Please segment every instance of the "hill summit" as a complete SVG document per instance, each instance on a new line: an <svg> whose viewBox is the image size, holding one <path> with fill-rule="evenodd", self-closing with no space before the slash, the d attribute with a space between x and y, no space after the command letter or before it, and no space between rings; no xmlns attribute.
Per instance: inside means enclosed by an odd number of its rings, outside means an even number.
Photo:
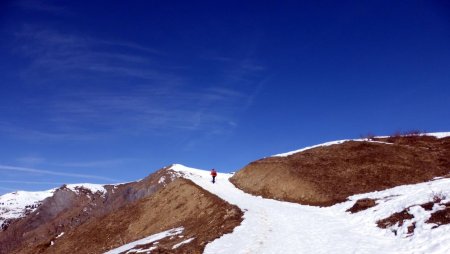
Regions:
<svg viewBox="0 0 450 254"><path fill-rule="evenodd" d="M443 134L397 136L391 137L376 137L368 139L344 140L332 142L293 152L277 155L252 162L234 175L231 180L237 187L247 192L269 198L311 205L329 206L344 201L351 195L386 189L401 185L418 183L431 180L435 177L444 176L449 173L450 165L450 138Z"/></svg>

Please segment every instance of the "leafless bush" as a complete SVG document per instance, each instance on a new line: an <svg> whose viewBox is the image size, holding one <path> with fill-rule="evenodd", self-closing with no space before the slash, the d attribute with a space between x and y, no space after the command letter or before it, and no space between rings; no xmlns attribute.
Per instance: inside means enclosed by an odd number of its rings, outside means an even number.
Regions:
<svg viewBox="0 0 450 254"><path fill-rule="evenodd" d="M398 130L394 132L391 136L392 137L401 137L402 136L402 132Z"/></svg>
<svg viewBox="0 0 450 254"><path fill-rule="evenodd" d="M366 133L368 134L361 134L360 137L362 139L373 140L375 138L375 134L374 134L370 132Z"/></svg>
<svg viewBox="0 0 450 254"><path fill-rule="evenodd" d="M441 192L433 192L432 195L432 199L434 203L440 203L441 201L446 199L446 195Z"/></svg>
<svg viewBox="0 0 450 254"><path fill-rule="evenodd" d="M406 131L402 134L405 136L418 136L426 132L419 130L408 130L410 131Z"/></svg>
<svg viewBox="0 0 450 254"><path fill-rule="evenodd" d="M427 132L424 132L426 131L415 129L417 130L412 129L414 130L402 131L396 130L393 134L389 136L395 138L396 138L408 136L419 136Z"/></svg>

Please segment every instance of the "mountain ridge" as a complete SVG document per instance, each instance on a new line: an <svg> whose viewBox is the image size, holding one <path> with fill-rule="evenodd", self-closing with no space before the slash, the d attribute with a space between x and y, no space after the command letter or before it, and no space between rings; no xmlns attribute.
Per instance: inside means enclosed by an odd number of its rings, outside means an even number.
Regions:
<svg viewBox="0 0 450 254"><path fill-rule="evenodd" d="M366 253L378 253L383 250L387 253L402 253L409 249L424 249L428 252L442 253L450 246L439 244L450 239L450 227L445 216L450 213L450 193L446 155L450 150L450 133L436 137L417 135L389 137L374 137L367 139L336 141L266 158L253 162L294 160L303 165L311 158L327 164L339 172L338 160L333 157L342 154L347 156L347 163L354 162L352 156L362 156L363 160L384 174L385 178L393 184L359 192L345 191L355 178L344 175L339 187L330 188L344 198L336 198L328 207L302 205L300 201L277 197L269 192L252 192L238 186L235 179L239 177L252 181L253 186L282 187L286 193L299 188L306 194L305 187L310 183L310 193L321 193L305 175L289 175L304 183L289 186L284 179L272 179L282 175L279 170L266 171L279 175L266 174L262 179L246 173L247 167L235 174L219 173L216 184L211 184L209 171L194 169L178 164L173 164L135 182L113 185L64 185L59 188L47 191L46 194L22 204L24 211L20 214L18 205L8 219L6 228L0 232L0 253L105 253L215 253L291 253L304 252L327 253L336 249L344 252L363 250L351 245L351 241L364 243L371 237L374 247L363 244ZM420 178L396 183L384 165L401 163L403 176L420 174ZM439 165L441 171L430 170L425 176L414 165ZM428 237L432 237L432 243L421 248L418 244ZM373 179L370 174L357 175L358 180ZM335 246L320 244L326 237ZM329 171L316 169L315 175ZM322 176L322 182L329 185L329 180ZM307 232L316 238L305 237ZM323 160L321 156L328 156L329 160ZM0 217L8 212L0 211ZM411 238L408 244L404 238ZM252 168L258 172L262 168ZM25 192L16 192L20 196Z"/></svg>

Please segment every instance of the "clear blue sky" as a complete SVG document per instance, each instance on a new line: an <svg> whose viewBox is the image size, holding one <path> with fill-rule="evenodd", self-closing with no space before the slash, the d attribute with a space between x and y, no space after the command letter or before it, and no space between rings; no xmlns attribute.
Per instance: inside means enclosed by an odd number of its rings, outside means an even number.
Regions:
<svg viewBox="0 0 450 254"><path fill-rule="evenodd" d="M64 183L90 182L103 183L134 181L174 162L205 169L214 167L221 171L234 171L259 158L331 140L359 137L368 132L385 136L399 130L419 129L433 132L450 130L450 4L446 1L316 1L280 3L260 1L84 1L44 1L20 0L0 2L0 194L16 189L33 190L48 189Z"/></svg>

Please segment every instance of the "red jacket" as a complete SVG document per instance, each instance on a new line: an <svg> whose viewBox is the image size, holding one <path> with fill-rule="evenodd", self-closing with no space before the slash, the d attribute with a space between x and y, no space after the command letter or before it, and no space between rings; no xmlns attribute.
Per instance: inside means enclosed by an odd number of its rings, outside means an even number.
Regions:
<svg viewBox="0 0 450 254"><path fill-rule="evenodd" d="M217 176L217 174L216 170L212 170L211 172L211 176Z"/></svg>

